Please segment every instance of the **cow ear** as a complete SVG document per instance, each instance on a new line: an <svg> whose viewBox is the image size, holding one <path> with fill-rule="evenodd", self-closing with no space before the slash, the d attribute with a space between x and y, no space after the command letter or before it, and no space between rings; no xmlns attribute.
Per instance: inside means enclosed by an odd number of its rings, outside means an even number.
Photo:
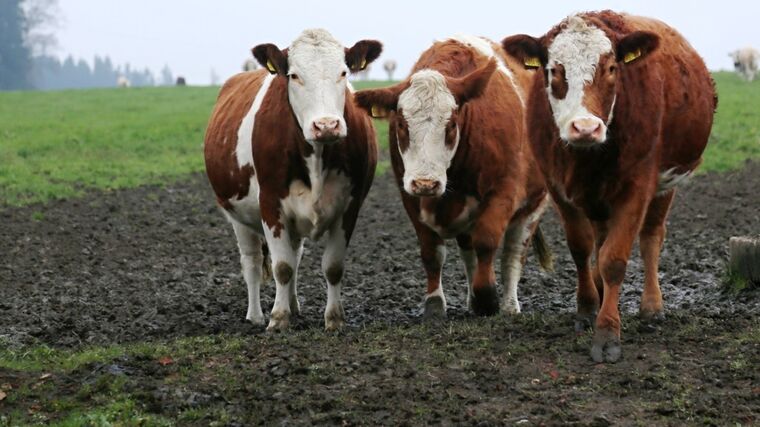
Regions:
<svg viewBox="0 0 760 427"><path fill-rule="evenodd" d="M626 64L642 59L657 49L659 42L659 36L651 32L643 31L636 31L627 35L617 42L616 57L617 61Z"/></svg>
<svg viewBox="0 0 760 427"><path fill-rule="evenodd" d="M398 99L402 91L409 86L409 82L403 82L387 88L362 90L354 93L354 101L359 107L363 109L374 118L387 118L390 112L397 110Z"/></svg>
<svg viewBox="0 0 760 427"><path fill-rule="evenodd" d="M527 35L521 34L505 38L502 42L502 47L506 53L516 59L525 66L526 69L532 69L543 68L546 66L548 59L547 51L539 39Z"/></svg>
<svg viewBox="0 0 760 427"><path fill-rule="evenodd" d="M288 72L287 49L281 50L273 44L261 44L254 47L252 50L253 55L259 63L271 73L286 76Z"/></svg>
<svg viewBox="0 0 760 427"><path fill-rule="evenodd" d="M347 65L352 73L358 72L363 70L381 54L382 50L382 45L379 41L373 40L361 40L351 47L345 49L345 61Z"/></svg>
<svg viewBox="0 0 760 427"><path fill-rule="evenodd" d="M492 58L486 65L476 70L461 78L447 78L447 85L454 96L459 107L470 100L479 97L484 91L497 66L496 60Z"/></svg>

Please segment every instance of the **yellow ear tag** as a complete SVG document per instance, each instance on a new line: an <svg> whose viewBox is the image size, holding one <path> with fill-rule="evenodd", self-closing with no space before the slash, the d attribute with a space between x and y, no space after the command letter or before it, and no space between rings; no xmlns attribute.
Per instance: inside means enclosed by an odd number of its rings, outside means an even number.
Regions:
<svg viewBox="0 0 760 427"><path fill-rule="evenodd" d="M641 56L641 50L639 49L634 50L636 51L629 52L625 54L624 59L624 63L629 63L633 61Z"/></svg>
<svg viewBox="0 0 760 427"><path fill-rule="evenodd" d="M524 64L526 67L533 68L540 68L541 64L539 58L537 57L526 57L524 60Z"/></svg>
<svg viewBox="0 0 760 427"><path fill-rule="evenodd" d="M271 60L267 60L266 66L268 70L272 73L276 73L277 71L276 67L274 65Z"/></svg>
<svg viewBox="0 0 760 427"><path fill-rule="evenodd" d="M363 70L364 70L367 64L366 58L363 58L360 65L360 69Z"/></svg>
<svg viewBox="0 0 760 427"><path fill-rule="evenodd" d="M371 108L371 116L374 118L385 118L387 115L387 111L379 106L373 105Z"/></svg>

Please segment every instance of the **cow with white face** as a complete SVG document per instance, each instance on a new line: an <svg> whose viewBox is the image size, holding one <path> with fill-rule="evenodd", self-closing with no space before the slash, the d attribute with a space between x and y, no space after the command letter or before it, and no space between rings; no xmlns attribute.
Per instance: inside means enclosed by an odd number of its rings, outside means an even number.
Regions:
<svg viewBox="0 0 760 427"><path fill-rule="evenodd" d="M746 47L729 53L729 55L732 59L734 64L735 70L742 78L749 82L753 81L758 70L758 65L760 62L760 52L751 47Z"/></svg>
<svg viewBox="0 0 760 427"><path fill-rule="evenodd" d="M523 63L525 68L544 71L535 75L529 97L527 119L530 145L563 220L569 248L578 271L576 330L582 333L588 325L596 327L591 353L594 361L616 361L621 356L618 299L631 249L638 234L645 271L645 280L640 309L641 316L648 320L662 317L664 310L658 279L658 261L665 234L665 223L677 184L683 182L699 164L709 136L717 100L711 77L699 55L677 31L658 20L606 11L571 15L540 38L518 35L504 39L503 48L509 55ZM592 252L597 259L593 271L590 263Z"/></svg>
<svg viewBox="0 0 760 427"><path fill-rule="evenodd" d="M424 317L435 318L445 315L446 303L441 282L441 273L445 257L444 239L456 238L463 259L468 280L468 304L477 315L493 315L499 310L493 263L498 246L503 240L502 277L505 288L502 310L508 313L520 313L517 288L526 247L536 228L547 196L540 174L526 145L523 121L525 92L532 72L503 56L495 43L483 38L461 35L436 43L421 55L408 79L390 88L360 91L356 95L357 104L379 116L388 115L390 122L389 134L392 166L405 208L416 231L427 280ZM548 267L548 257L542 261Z"/></svg>
<svg viewBox="0 0 760 427"><path fill-rule="evenodd" d="M244 278L248 288L248 319L255 324L265 323L259 297L268 255L277 288L268 330L280 330L288 327L291 315L299 312L297 293L297 272L305 238L318 239L325 234L327 239L321 265L327 284L327 304L324 317L326 329L339 329L345 321L340 296L344 268L343 259L356 222L359 210L373 179L377 156L374 128L368 115L354 105L352 91L346 75L360 71L380 55L382 47L378 41L364 40L346 49L325 30L306 30L286 49L282 50L272 44L257 45L252 53L265 69L235 75L223 86L210 120L205 141L205 154L207 173L219 204L232 224L238 241Z"/></svg>

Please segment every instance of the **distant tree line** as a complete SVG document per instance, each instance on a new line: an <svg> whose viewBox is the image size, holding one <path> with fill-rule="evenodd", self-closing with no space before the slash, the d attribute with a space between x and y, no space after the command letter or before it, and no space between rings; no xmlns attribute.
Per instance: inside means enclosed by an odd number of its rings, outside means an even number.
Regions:
<svg viewBox="0 0 760 427"><path fill-rule="evenodd" d="M50 53L57 43L53 30L57 25L57 0L0 0L0 90L52 89L103 87L113 87L121 77L127 79L132 86L148 86L157 84L174 85L174 78L170 69L165 66L158 82L149 69L133 70L129 64L114 66L110 58L96 56L91 66L87 61L69 56L62 61Z"/></svg>

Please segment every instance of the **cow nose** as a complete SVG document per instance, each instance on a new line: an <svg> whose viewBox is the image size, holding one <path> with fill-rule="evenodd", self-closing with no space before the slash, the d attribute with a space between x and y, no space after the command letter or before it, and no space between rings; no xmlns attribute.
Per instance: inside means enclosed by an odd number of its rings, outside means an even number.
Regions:
<svg viewBox="0 0 760 427"><path fill-rule="evenodd" d="M603 125L600 120L593 118L585 118L583 119L579 119L572 121L569 135L571 140L587 140L601 142L603 138L603 131L604 133Z"/></svg>
<svg viewBox="0 0 760 427"><path fill-rule="evenodd" d="M415 195L424 196L429 196L437 194L439 190L441 185L438 180L428 179L416 179L411 181L411 187L412 191Z"/></svg>
<svg viewBox="0 0 760 427"><path fill-rule="evenodd" d="M323 142L326 141L331 141L337 139L340 135L340 122L337 118L325 117L312 121L312 130L316 140Z"/></svg>

